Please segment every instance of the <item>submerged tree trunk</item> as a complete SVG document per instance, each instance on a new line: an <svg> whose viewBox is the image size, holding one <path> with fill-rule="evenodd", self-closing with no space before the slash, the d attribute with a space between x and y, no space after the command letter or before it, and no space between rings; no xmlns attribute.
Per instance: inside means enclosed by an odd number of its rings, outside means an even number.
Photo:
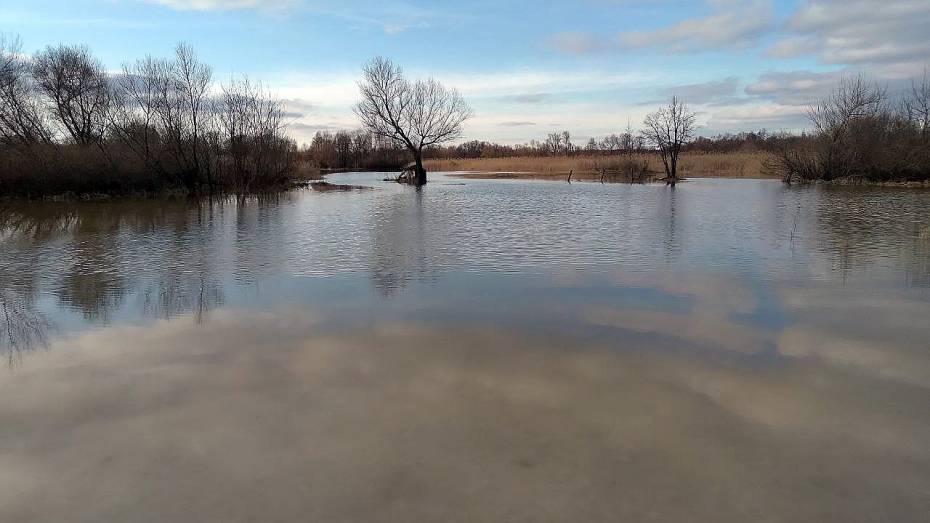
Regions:
<svg viewBox="0 0 930 523"><path fill-rule="evenodd" d="M414 151L415 158L415 162L414 185L419 186L424 186L427 182L426 170L423 166L422 151Z"/></svg>
<svg viewBox="0 0 930 523"><path fill-rule="evenodd" d="M673 155L671 159L671 163L667 178L667 185L673 188L675 187L677 180L677 153L673 153Z"/></svg>

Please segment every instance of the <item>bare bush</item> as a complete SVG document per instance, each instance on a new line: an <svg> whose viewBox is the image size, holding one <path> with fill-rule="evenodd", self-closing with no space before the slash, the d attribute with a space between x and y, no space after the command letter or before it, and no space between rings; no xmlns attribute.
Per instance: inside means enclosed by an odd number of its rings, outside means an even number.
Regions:
<svg viewBox="0 0 930 523"><path fill-rule="evenodd" d="M284 136L283 105L249 81L233 82L216 97L211 68L198 60L192 48L180 43L171 59L147 57L124 65L121 74L110 76L99 61L83 46L46 47L32 62L23 55L18 40L0 39L0 193L29 197L65 193L115 193L181 190L190 194L221 190L252 191L279 185L296 172L298 158L295 143Z"/></svg>
<svg viewBox="0 0 930 523"><path fill-rule="evenodd" d="M271 96L259 85L251 83L246 77L223 86L217 109L220 132L226 153L222 163L231 177L235 186L248 190L255 186L257 181L281 180L290 170L296 145L283 135L284 127L284 108L280 100Z"/></svg>
<svg viewBox="0 0 930 523"><path fill-rule="evenodd" d="M930 83L926 79L914 82L911 91L906 93L898 111L893 107L886 88L858 76L844 78L832 93L811 108L809 114L814 130L814 134L805 140L786 142L774 161L773 168L782 175L786 182L821 180L911 181L930 179L930 153L927 146L928 109L930 105Z"/></svg>

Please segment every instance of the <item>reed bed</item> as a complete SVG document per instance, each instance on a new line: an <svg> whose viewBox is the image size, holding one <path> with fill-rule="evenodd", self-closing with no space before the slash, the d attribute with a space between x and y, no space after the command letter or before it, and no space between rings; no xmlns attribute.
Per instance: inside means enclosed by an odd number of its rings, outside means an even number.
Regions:
<svg viewBox="0 0 930 523"><path fill-rule="evenodd" d="M597 177L600 169L609 168L627 161L627 157L622 155L574 155L570 156L483 158L469 159L432 159L425 162L427 170L435 172L463 172L470 177L527 177L542 178L567 176L571 170L576 178L587 179ZM688 152L681 155L679 162L679 176L688 177L750 178L767 178L778 177L766 172L765 163L771 157L770 153L759 151L749 152L711 153ZM663 171L661 159L657 154L647 154L639 158L645 158L648 170L655 173Z"/></svg>

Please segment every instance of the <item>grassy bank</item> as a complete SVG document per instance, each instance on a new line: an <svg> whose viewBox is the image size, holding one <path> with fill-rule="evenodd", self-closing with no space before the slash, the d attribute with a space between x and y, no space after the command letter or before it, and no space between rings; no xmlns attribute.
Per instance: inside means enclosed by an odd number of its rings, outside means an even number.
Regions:
<svg viewBox="0 0 930 523"><path fill-rule="evenodd" d="M519 157L427 160L425 167L432 172L464 171L466 177L490 177L565 178L570 171L574 171L573 179L593 179L599 177L599 169L621 163L627 159L619 155L574 155L569 156ZM713 153L683 153L680 162L679 173L685 177L756 178L772 178L772 174L767 174L763 164L770 158L768 153L756 151L752 152ZM663 171L659 155L649 154L644 156L648 170L652 172Z"/></svg>

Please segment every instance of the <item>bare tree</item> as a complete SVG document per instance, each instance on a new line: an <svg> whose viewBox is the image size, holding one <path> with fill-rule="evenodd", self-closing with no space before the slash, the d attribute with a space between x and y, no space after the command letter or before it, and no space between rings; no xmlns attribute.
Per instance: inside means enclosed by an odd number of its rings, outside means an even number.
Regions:
<svg viewBox="0 0 930 523"><path fill-rule="evenodd" d="M926 78L913 81L911 92L907 94L899 107L891 107L886 89L878 83L856 76L843 78L835 89L826 97L812 106L808 114L815 131L809 136L785 142L780 152L770 163L768 167L781 174L786 182L801 181L848 179L855 180L924 180L930 172L930 156L927 144L927 125L930 112L930 82Z"/></svg>
<svg viewBox="0 0 930 523"><path fill-rule="evenodd" d="M357 132L354 136L352 142L352 153L356 167L369 156L373 149L371 135L364 132Z"/></svg>
<svg viewBox="0 0 930 523"><path fill-rule="evenodd" d="M212 69L198 60L192 48L183 43L177 45L174 60L148 57L123 66L123 74L115 81L112 122L115 133L144 159L147 166L158 173L173 176L191 191L196 191L204 181L213 192L215 184L213 173L214 160L208 142L216 137L211 96Z"/></svg>
<svg viewBox="0 0 930 523"><path fill-rule="evenodd" d="M921 134L921 138L926 142L930 136L930 73L926 70L924 70L922 77L913 81L910 92L906 95L904 103L905 115L919 130Z"/></svg>
<svg viewBox="0 0 930 523"><path fill-rule="evenodd" d="M170 67L166 61L148 56L131 64L123 64L122 74L115 79L111 109L111 128L114 134L141 158L146 168L162 175L166 173L161 161L160 147L162 134L158 127L160 120L160 108L164 102L160 96L164 91L163 86L170 83L168 79Z"/></svg>
<svg viewBox="0 0 930 523"><path fill-rule="evenodd" d="M644 138L660 152L666 175L667 185L674 187L677 181L677 170L679 155L684 145L692 138L695 125L695 115L677 97L673 97L667 106L661 108L647 116L644 121Z"/></svg>
<svg viewBox="0 0 930 523"><path fill-rule="evenodd" d="M17 38L8 39L0 34L0 142L28 146L38 143L50 143L52 138L47 122L36 97L35 86L30 74L30 64L22 53L21 41Z"/></svg>
<svg viewBox="0 0 930 523"><path fill-rule="evenodd" d="M600 149L604 151L611 152L622 149L621 145L622 137L612 133L602 139L599 145Z"/></svg>
<svg viewBox="0 0 930 523"><path fill-rule="evenodd" d="M346 131L338 131L334 137L334 146L337 160L341 167L350 167L352 147L352 136Z"/></svg>
<svg viewBox="0 0 930 523"><path fill-rule="evenodd" d="M473 115L472 110L456 90L447 88L433 79L411 82L405 77L401 68L386 58L378 57L369 62L363 69L363 79L359 84L361 99L354 109L364 128L373 135L388 139L397 145L405 148L413 155L415 166L414 184L420 186L426 183L426 172L423 166L423 150L428 147L451 141L461 136L463 123Z"/></svg>
<svg viewBox="0 0 930 523"><path fill-rule="evenodd" d="M48 47L36 57L33 66L33 75L40 91L48 100L53 115L74 142L81 145L89 145L99 143L106 129L110 99L110 90L107 72L101 62L92 56L85 46L68 46L60 45L56 47Z"/></svg>
<svg viewBox="0 0 930 523"><path fill-rule="evenodd" d="M543 153L554 155L570 155L575 151L575 147L571 140L571 134L567 131L548 133L546 140L542 145Z"/></svg>
<svg viewBox="0 0 930 523"><path fill-rule="evenodd" d="M631 122L628 120L628 124L620 139L620 148L623 153L627 171L631 184L638 179L642 179L642 175L647 171L647 163L646 159L641 157L643 146L643 138L641 134L635 133Z"/></svg>
<svg viewBox="0 0 930 523"><path fill-rule="evenodd" d="M567 131L563 131L561 140L564 154L569 155L573 153L575 148L573 142L572 144L570 133Z"/></svg>
<svg viewBox="0 0 930 523"><path fill-rule="evenodd" d="M292 142L284 137L284 108L282 102L270 95L259 85L253 84L247 77L223 86L217 109L220 131L225 147L227 160L237 187L244 190L251 190L257 180L267 181L282 177L291 166L290 155L294 147Z"/></svg>
<svg viewBox="0 0 930 523"><path fill-rule="evenodd" d="M194 184L198 183L202 173L206 175L208 186L211 192L215 189L210 162L206 157L202 142L208 128L210 113L208 105L208 93L212 80L212 68L198 60L195 52L192 47L184 43L180 43L176 46L175 59L172 77L176 96L180 106L179 121L182 127L184 142L189 143L189 156L185 158L189 172L188 176L192 179Z"/></svg>
<svg viewBox="0 0 930 523"><path fill-rule="evenodd" d="M884 104L887 99L887 93L882 87L866 80L861 76L843 78L835 90L828 96L809 109L809 118L818 132L843 132L854 120L875 117L884 109Z"/></svg>
<svg viewBox="0 0 930 523"><path fill-rule="evenodd" d="M556 155L560 153L562 149L562 135L558 132L553 133L549 133L543 145L544 152L551 155Z"/></svg>
<svg viewBox="0 0 930 523"><path fill-rule="evenodd" d="M816 133L824 143L820 153L820 165L825 179L849 176L856 165L861 164L861 158L868 153L859 149L851 143L854 139L861 142L864 137L865 126L870 126L887 112L887 91L877 84L866 80L861 76L843 78L833 92L810 109L809 116Z"/></svg>

